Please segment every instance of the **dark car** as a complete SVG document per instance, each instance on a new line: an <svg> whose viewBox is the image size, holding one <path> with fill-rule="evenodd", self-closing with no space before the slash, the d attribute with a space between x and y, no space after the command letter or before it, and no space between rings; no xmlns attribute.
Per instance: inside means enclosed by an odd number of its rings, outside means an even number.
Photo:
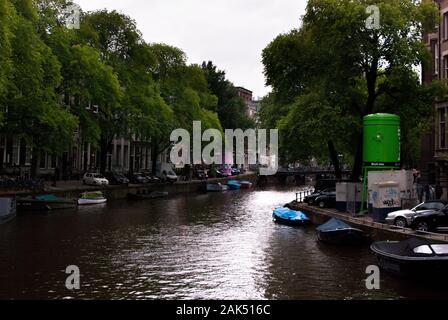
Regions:
<svg viewBox="0 0 448 320"><path fill-rule="evenodd" d="M131 183L136 184L144 184L149 183L149 181L147 177L140 173L128 173L128 175L127 176Z"/></svg>
<svg viewBox="0 0 448 320"><path fill-rule="evenodd" d="M304 198L304 202L310 205L312 205L318 197L323 195L327 193L334 192L335 192L335 188L331 188L315 192L310 195L309 195Z"/></svg>
<svg viewBox="0 0 448 320"><path fill-rule="evenodd" d="M334 208L336 204L336 192L324 192L314 200L314 204L319 206L321 208Z"/></svg>
<svg viewBox="0 0 448 320"><path fill-rule="evenodd" d="M111 185L125 185L129 183L130 182L128 178L122 174L121 173L109 172L104 175Z"/></svg>
<svg viewBox="0 0 448 320"><path fill-rule="evenodd" d="M194 177L197 179L202 180L206 180L208 179L208 175L206 171L202 169L197 169L196 171L195 169Z"/></svg>
<svg viewBox="0 0 448 320"><path fill-rule="evenodd" d="M231 168L231 175L234 176L239 176L241 173L240 169L235 167Z"/></svg>
<svg viewBox="0 0 448 320"><path fill-rule="evenodd" d="M423 231L428 232L436 231L440 231L448 229L448 206L446 206L439 210L429 210L418 213L413 219L411 224L411 228L415 230Z"/></svg>

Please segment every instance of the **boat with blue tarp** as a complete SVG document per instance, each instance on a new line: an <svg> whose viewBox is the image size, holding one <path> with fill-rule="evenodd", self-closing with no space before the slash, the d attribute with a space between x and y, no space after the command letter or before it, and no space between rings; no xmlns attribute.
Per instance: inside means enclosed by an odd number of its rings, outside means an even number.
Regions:
<svg viewBox="0 0 448 320"><path fill-rule="evenodd" d="M230 190L237 190L241 189L241 183L239 181L235 180L228 180L230 181L226 181L228 182L226 183Z"/></svg>
<svg viewBox="0 0 448 320"><path fill-rule="evenodd" d="M279 207L281 208L276 208L273 212L273 220L278 223L289 225L299 226L302 225L310 223L310 219L302 212L300 211L296 211L289 208L283 207Z"/></svg>

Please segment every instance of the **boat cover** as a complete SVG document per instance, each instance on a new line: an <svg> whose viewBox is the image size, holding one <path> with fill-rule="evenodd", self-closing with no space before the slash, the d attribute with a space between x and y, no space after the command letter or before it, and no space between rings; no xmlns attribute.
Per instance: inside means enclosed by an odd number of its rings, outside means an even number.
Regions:
<svg viewBox="0 0 448 320"><path fill-rule="evenodd" d="M36 196L37 201L38 200L45 201L49 201L58 200L58 198L53 194L47 194L49 195L44 195Z"/></svg>
<svg viewBox="0 0 448 320"><path fill-rule="evenodd" d="M241 184L239 181L235 180L229 180L227 183L227 185L238 186L242 185Z"/></svg>
<svg viewBox="0 0 448 320"><path fill-rule="evenodd" d="M303 212L299 211L295 211L285 207L280 207L282 208L276 208L273 213L273 215L279 218L287 220L296 221L304 220L305 221L309 220L309 219Z"/></svg>
<svg viewBox="0 0 448 320"><path fill-rule="evenodd" d="M384 253L392 254L400 256L414 257L427 256L427 254L419 254L414 252L415 248L426 245L433 245L442 244L435 241L428 242L430 241L415 238L411 238L400 242L376 242L374 245L377 250Z"/></svg>
<svg viewBox="0 0 448 320"><path fill-rule="evenodd" d="M340 220L333 218L326 223L322 225L317 228L318 231L329 231L345 229L349 229L353 228L349 225Z"/></svg>

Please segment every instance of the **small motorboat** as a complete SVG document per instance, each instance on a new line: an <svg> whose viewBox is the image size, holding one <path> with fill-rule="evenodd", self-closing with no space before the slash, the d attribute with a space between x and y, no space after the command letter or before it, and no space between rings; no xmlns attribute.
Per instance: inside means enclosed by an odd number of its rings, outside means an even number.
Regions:
<svg viewBox="0 0 448 320"><path fill-rule="evenodd" d="M19 198L17 200L17 209L20 211L48 211L55 210L70 209L75 208L77 204L74 199L70 199L60 198L53 194L46 195L41 195L33 197Z"/></svg>
<svg viewBox="0 0 448 320"><path fill-rule="evenodd" d="M0 225L10 221L14 219L16 216L16 199L14 198L0 198Z"/></svg>
<svg viewBox="0 0 448 320"><path fill-rule="evenodd" d="M229 187L227 185L223 185L220 183L207 183L206 187L206 191L209 192L218 192L225 191L229 190Z"/></svg>
<svg viewBox="0 0 448 320"><path fill-rule="evenodd" d="M241 181L240 183L241 189L251 189L253 187L253 183L249 181Z"/></svg>
<svg viewBox="0 0 448 320"><path fill-rule="evenodd" d="M407 240L399 242L392 242L386 241L376 242L371 245L371 249L377 257L380 267L387 271L400 276L409 277L413 277L424 280L430 277L434 277L440 280L448 280L448 276L446 270L448 270L448 244L414 238L411 238Z"/></svg>
<svg viewBox="0 0 448 320"><path fill-rule="evenodd" d="M82 194L78 200L78 205L92 205L106 203L108 199L106 199L101 191L96 191L98 192L86 192Z"/></svg>
<svg viewBox="0 0 448 320"><path fill-rule="evenodd" d="M153 191L155 192L147 193L128 193L127 195L128 199L135 200L146 200L150 199L163 198L168 196L170 194L167 192L163 192Z"/></svg>
<svg viewBox="0 0 448 320"><path fill-rule="evenodd" d="M289 225L298 226L310 223L310 220L304 213L300 211L296 211L289 208L283 207L279 208L276 208L273 212L273 220L278 223Z"/></svg>
<svg viewBox="0 0 448 320"><path fill-rule="evenodd" d="M334 218L333 218L326 223L318 227L316 230L317 235L319 240L323 242L340 245L346 245L361 244L365 243L367 238L362 230L354 228L342 221Z"/></svg>
<svg viewBox="0 0 448 320"><path fill-rule="evenodd" d="M227 186L228 186L230 190L237 190L241 189L241 185L239 181L235 180L231 180L227 181Z"/></svg>

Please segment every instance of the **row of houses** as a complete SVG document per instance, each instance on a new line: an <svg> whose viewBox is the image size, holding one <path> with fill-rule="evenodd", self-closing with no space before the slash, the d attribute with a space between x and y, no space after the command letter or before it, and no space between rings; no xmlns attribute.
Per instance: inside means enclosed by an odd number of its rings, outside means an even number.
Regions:
<svg viewBox="0 0 448 320"><path fill-rule="evenodd" d="M433 107L435 111L434 124L431 131L423 136L421 146L421 167L422 179L425 184L440 184L444 189L446 198L448 187L448 142L447 131L448 99L443 99L434 103ZM422 78L424 83L430 83L437 80L448 80L448 0L433 0L438 5L440 16L440 22L434 31L424 35L424 41L430 52L432 57L431 62L423 66L422 71Z"/></svg>
<svg viewBox="0 0 448 320"><path fill-rule="evenodd" d="M89 143L82 141L78 130L74 135L72 144L61 154L51 154L43 152L39 155L37 161L38 175L44 177L52 177L57 173L60 179L78 179L84 173L88 171L97 171L100 166L100 152L99 148ZM130 139L118 138L113 140L107 155L107 163L106 167L107 171L126 172L132 171L136 172L143 171L151 171L153 167L151 145L147 142L142 142L135 139ZM32 150L25 140L15 137L0 136L0 174L4 175L25 176L29 175L31 170L32 154ZM258 110L259 103L252 98L252 91L238 86L237 90L239 95L245 103L246 107L246 112L249 117L256 119ZM158 154L157 159L158 164L165 163L169 163L169 156L170 150L168 149Z"/></svg>
<svg viewBox="0 0 448 320"><path fill-rule="evenodd" d="M91 171L97 171L100 166L100 149L89 143L84 143L76 136L71 145L61 154L50 154L43 151L38 158L38 175L43 177L48 176L52 176L57 172L60 179L78 179L84 172ZM132 171L151 171L152 167L152 159L150 144L137 141L125 139L115 139L112 144L107 156L107 171L127 172ZM30 174L32 157L32 149L28 146L24 140L13 137L8 138L4 137L0 139L0 172L4 175L25 176ZM164 163L169 161L169 149L158 155L157 159L158 163Z"/></svg>

